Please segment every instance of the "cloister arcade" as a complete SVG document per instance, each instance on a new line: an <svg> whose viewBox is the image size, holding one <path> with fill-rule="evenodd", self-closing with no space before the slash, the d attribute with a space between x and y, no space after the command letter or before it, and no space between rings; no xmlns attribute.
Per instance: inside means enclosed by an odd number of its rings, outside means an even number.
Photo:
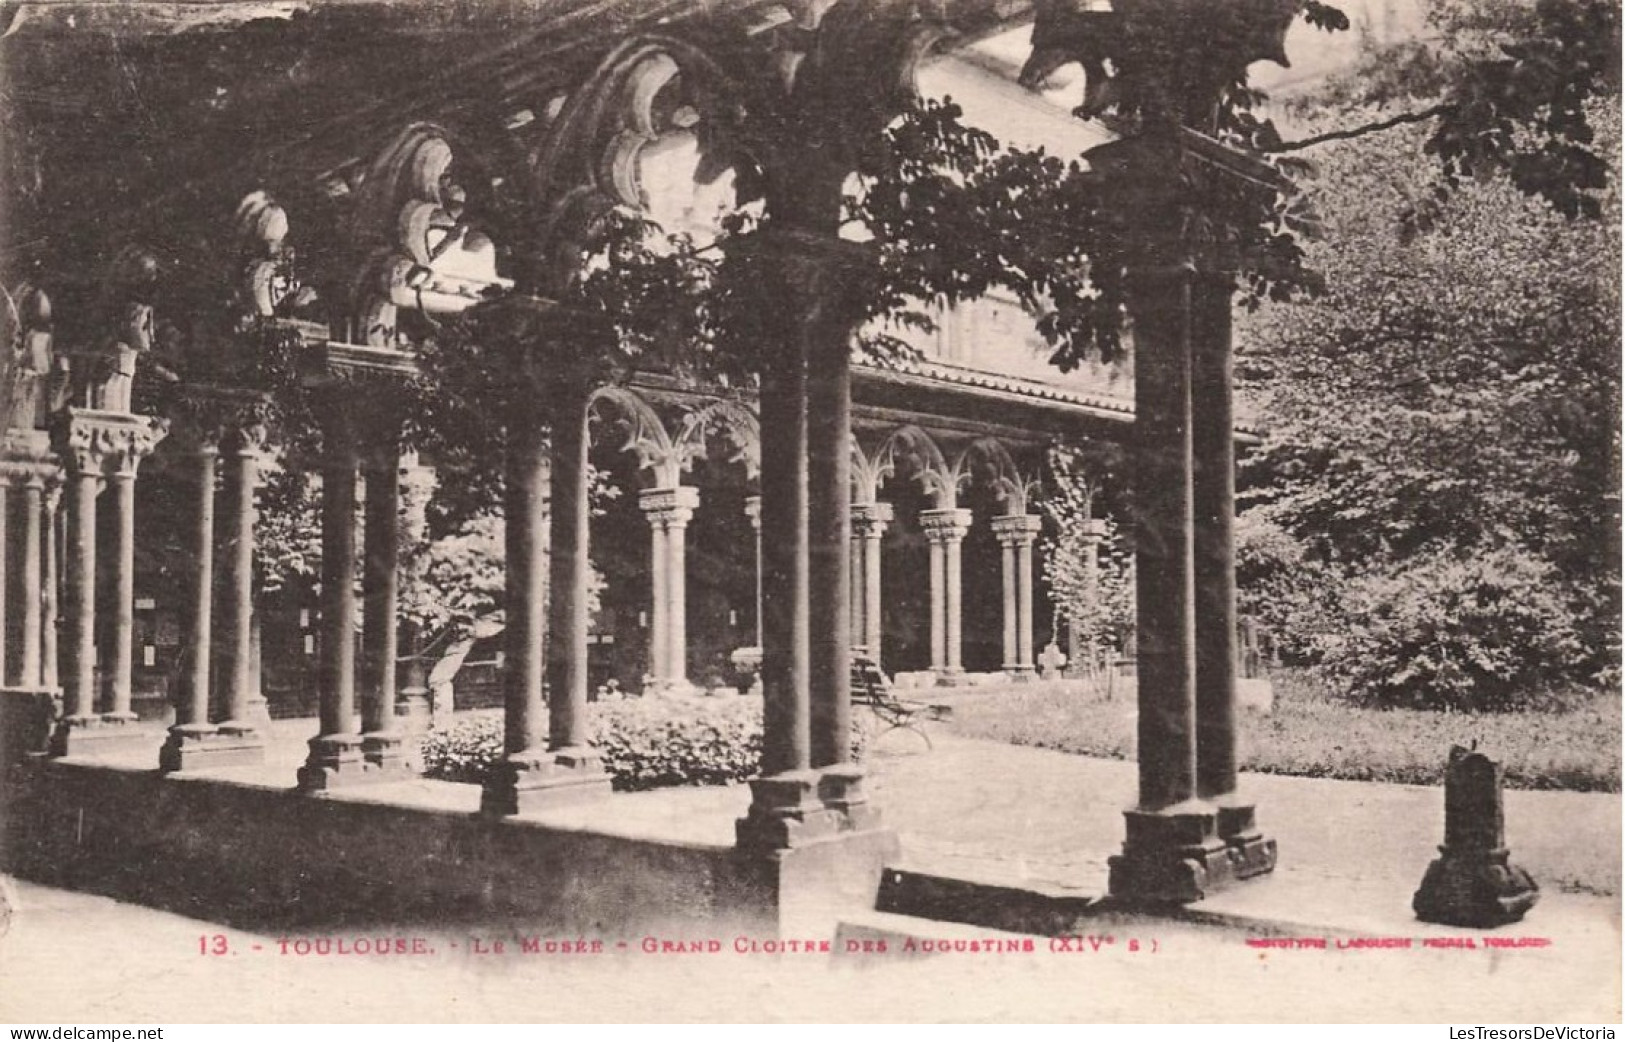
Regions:
<svg viewBox="0 0 1625 1042"><path fill-rule="evenodd" d="M737 458L734 485L755 536L751 645L759 648L765 734L761 771L736 834L740 852L772 862L846 843L873 869L894 847L850 757L850 663L856 648L934 683L953 683L971 666L1026 678L1049 631L1034 549L1041 528L1035 485L1045 445L1064 437L1132 440L1139 493L1141 794L1112 883L1122 896L1185 900L1274 866L1274 850L1235 788L1232 438L1228 373L1231 270L1188 239L1175 217L1194 205L1164 173L1273 191L1272 172L1186 128L1102 146L1089 154L1127 211L1169 215L1134 264L1135 403L929 362L881 368L853 361L851 348L874 250L841 235L841 189L908 96L915 65L957 32L973 40L1031 12L1003 3L737 3L622 6L613 19L574 10L538 16L519 47L489 25L465 59L382 108L320 100L320 83L281 99L322 113L307 135L294 115L242 161L216 162L190 190L236 214L207 234L175 215L188 198L159 194L123 234L135 236L93 280L40 262L41 279L13 296L21 360L4 452L5 598L6 686L64 703L52 750L75 758L113 743L146 742L165 773L250 763L264 757L265 707L256 703L254 553L268 390L246 378L276 359L232 354L278 344L320 431L321 531L316 733L296 782L304 795L399 778L405 767L398 617L400 480L421 342L458 316L476 318L502 400L504 500L504 759L481 797L487 819L608 795L609 782L585 727L593 676L591 487L594 460L622 455L623 496L647 522L647 673L656 692L692 685L692 524L712 506L693 478L699 464ZM719 394L655 368L621 380L598 352L616 343L613 323L566 305L589 227L614 207L648 213L660 157L692 165L683 213L708 217L719 185L760 201L765 224L729 254L761 296L748 332L759 346L755 400ZM167 735L132 722L138 470L159 452L191 471L194 495L172 522L186 542L186 673ZM180 303L229 282L232 306L189 310ZM966 662L966 622L999 636L974 658ZM1192 371L1218 366L1208 397L1192 406ZM21 53L35 74L51 65L47 49ZM1281 12L1256 5L1265 38ZM965 589L970 556L980 591L973 607ZM151 388L164 389L162 413L145 409Z"/></svg>

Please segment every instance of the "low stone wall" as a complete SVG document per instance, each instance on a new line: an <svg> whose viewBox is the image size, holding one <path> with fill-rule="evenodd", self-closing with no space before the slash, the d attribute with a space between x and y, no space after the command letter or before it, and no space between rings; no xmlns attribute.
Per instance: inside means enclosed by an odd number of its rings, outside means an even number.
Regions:
<svg viewBox="0 0 1625 1042"><path fill-rule="evenodd" d="M102 893L241 927L513 920L517 926L603 936L704 923L710 936L720 929L781 930L789 912L837 915L855 905L872 907L880 876L879 855L854 859L832 849L801 851L775 859L746 859L730 848L678 845L550 826L520 819L486 820L472 814L373 802L353 797L316 797L202 777L35 758L6 772L4 791L4 870L41 882Z"/></svg>

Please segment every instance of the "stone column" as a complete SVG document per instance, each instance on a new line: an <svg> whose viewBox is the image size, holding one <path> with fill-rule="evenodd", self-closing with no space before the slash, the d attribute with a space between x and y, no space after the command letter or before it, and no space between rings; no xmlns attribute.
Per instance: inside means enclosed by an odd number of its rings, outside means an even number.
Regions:
<svg viewBox="0 0 1625 1042"><path fill-rule="evenodd" d="M0 472L0 686L10 685L12 677L8 644L10 602L11 598L11 578L9 574L10 538L11 489L16 475L9 472Z"/></svg>
<svg viewBox="0 0 1625 1042"><path fill-rule="evenodd" d="M762 581L771 594L763 602L764 751L761 777L753 782L751 810L736 824L740 847L755 851L781 851L849 829L870 829L876 821L862 790L862 771L850 766L850 533L850 420L849 343L858 314L849 309L851 281L866 264L864 248L827 236L794 231L766 232L740 244L735 263L747 263L765 304L759 316L764 346L760 388L762 527L771 537L763 541Z"/></svg>
<svg viewBox="0 0 1625 1042"><path fill-rule="evenodd" d="M999 540L1001 552L1002 626L1002 669L1013 677L1019 672L1017 661L1018 593L1017 589L1015 551L1014 542L1003 537L1001 532ZM997 522L1003 518L994 518L995 533L999 532Z"/></svg>
<svg viewBox="0 0 1625 1042"><path fill-rule="evenodd" d="M320 733L309 741L309 754L297 777L301 791L319 791L358 780L364 774L360 735L356 729L355 656L356 487L358 468L355 434L349 418L335 402L323 424L321 623L319 677Z"/></svg>
<svg viewBox="0 0 1625 1042"><path fill-rule="evenodd" d="M651 531L650 564L651 592L650 600L648 666L647 670L652 690L656 692L664 691L668 680L667 671L670 654L668 645L669 631L668 611L670 596L668 587L669 565L669 542L666 528L657 514L648 512L649 508L644 507Z"/></svg>
<svg viewBox="0 0 1625 1042"><path fill-rule="evenodd" d="M41 666L42 644L42 540L44 475L31 473L24 479L23 498L23 535L20 565L22 585L21 668L20 685L29 688L37 688L42 684Z"/></svg>
<svg viewBox="0 0 1625 1042"><path fill-rule="evenodd" d="M892 504L879 501L853 505L852 522L855 553L862 567L854 571L858 593L854 600L861 609L854 615L853 631L860 636L869 658L878 665L882 660L883 616L881 577L881 551L883 536L894 515Z"/></svg>
<svg viewBox="0 0 1625 1042"><path fill-rule="evenodd" d="M247 739L258 733L251 719L249 701L253 693L252 656L253 571L257 511L255 499L263 432L255 426L236 428L224 438L225 472L224 551L222 562L220 613L221 644L214 649L219 661L218 676L223 689L220 728L222 735Z"/></svg>
<svg viewBox="0 0 1625 1042"><path fill-rule="evenodd" d="M160 754L160 767L165 770L184 769L187 750L201 744L217 732L209 718L213 600L214 510L214 489L218 450L211 440L200 445L193 457L196 486L196 508L190 549L193 557L191 613L189 618L188 655L182 698L177 704L176 721Z"/></svg>
<svg viewBox="0 0 1625 1042"><path fill-rule="evenodd" d="M116 524L116 539L113 556L113 623L106 665L108 676L107 710L103 715L104 723L123 724L134 722L136 718L132 708L135 499L135 485L139 458L130 453L116 458L112 475L113 502Z"/></svg>
<svg viewBox="0 0 1625 1042"><path fill-rule="evenodd" d="M992 527L1001 545L1004 567L1006 671L1016 680L1031 679L1034 675L1033 642L1034 625L1033 612L1033 545L1041 528L1041 520L1037 515L1017 514L993 518Z"/></svg>
<svg viewBox="0 0 1625 1042"><path fill-rule="evenodd" d="M101 457L87 452L75 454L68 462L68 490L66 536L65 612L67 627L64 644L63 690L65 722L70 731L100 723L95 707L96 524L96 502L101 480Z"/></svg>
<svg viewBox="0 0 1625 1042"><path fill-rule="evenodd" d="M555 384L552 398L550 558L549 619L552 637L548 667L549 695L549 736L546 768L541 787L533 790L531 799L545 801L599 797L608 793L610 784L597 751L591 747L587 714L589 683L589 603L590 558L589 417L592 389L584 382L563 378Z"/></svg>
<svg viewBox="0 0 1625 1042"><path fill-rule="evenodd" d="M745 512L753 530L756 572L755 577L755 646L760 650L762 641L763 588L762 573L762 517L760 496L748 496L745 502Z"/></svg>
<svg viewBox="0 0 1625 1042"><path fill-rule="evenodd" d="M1236 713L1237 626L1234 534L1235 502L1232 318L1233 277L1225 271L1200 273L1193 286L1191 334L1193 396L1192 409L1196 688L1197 740L1197 795L1216 806L1218 835L1229 845L1238 879L1269 872L1275 864L1275 843L1262 837L1256 825L1254 805L1238 793Z"/></svg>
<svg viewBox="0 0 1625 1042"><path fill-rule="evenodd" d="M54 479L46 488L44 499L44 545L42 551L42 634L41 639L42 669L41 674L42 686L55 689L59 682L59 653L58 646L60 579L58 559L63 540L58 537L62 519L58 509L61 500L62 484Z"/></svg>
<svg viewBox="0 0 1625 1042"><path fill-rule="evenodd" d="M810 640L810 696L811 766L819 769L851 762L851 675L852 617L851 520L852 460L850 362L852 329L819 330L807 353L809 436L808 504L809 522L809 619L814 620ZM830 256L823 263L840 263Z"/></svg>
<svg viewBox="0 0 1625 1042"><path fill-rule="evenodd" d="M946 587L945 553L944 544L927 524L926 531L928 542L929 614L930 669L940 677L945 675L947 669L945 619ZM922 525L926 521L922 514Z"/></svg>
<svg viewBox="0 0 1625 1042"><path fill-rule="evenodd" d="M1192 290L1195 266L1187 219L1193 206L1192 179L1215 177L1214 160L1224 159L1198 136L1171 124L1157 124L1140 136L1090 150L1089 163L1100 173L1114 210L1137 216L1131 232L1138 245L1129 265L1126 294L1135 334L1135 510L1139 805L1126 813L1126 837L1122 853L1110 859L1110 891L1119 898L1161 901L1194 901L1235 878L1233 859L1217 831L1215 807L1200 799L1197 767L1195 530L1192 441Z"/></svg>
<svg viewBox="0 0 1625 1042"><path fill-rule="evenodd" d="M956 683L962 671L961 599L962 588L961 546L972 521L972 511L958 508L939 508L922 512L921 520L932 549L932 623L933 667L939 684L949 685Z"/></svg>
<svg viewBox="0 0 1625 1042"><path fill-rule="evenodd" d="M594 381L588 369L571 367L567 360L589 356L606 334L590 320L543 299L519 296L505 302L492 316L505 326L506 348L516 374L507 408L506 648L509 659L505 679L505 754L484 787L481 812L498 817L560 802L608 795L610 781L589 741L587 718L589 531L588 420ZM547 712L544 718L542 695L544 665L548 692Z"/></svg>
<svg viewBox="0 0 1625 1042"><path fill-rule="evenodd" d="M699 502L698 488L680 485L674 488L642 490L639 501L651 527L652 537L651 577L653 590L651 624L651 671L660 690L688 691L690 687L686 674L686 528Z"/></svg>
<svg viewBox="0 0 1625 1042"><path fill-rule="evenodd" d="M547 496L549 477L547 438L540 418L534 415L530 402L522 399L511 403L505 445L505 591L504 666L502 677L504 700L504 760L482 793L482 810L489 814L509 814L519 811L518 784L532 779L544 757L546 734L543 688L545 623L547 606Z"/></svg>
<svg viewBox="0 0 1625 1042"><path fill-rule="evenodd" d="M363 759L370 769L401 773L405 768L403 738L396 725L396 668L398 653L398 583L400 484L400 454L397 429L393 421L370 448L366 462L366 499L364 516L363 617L361 678Z"/></svg>

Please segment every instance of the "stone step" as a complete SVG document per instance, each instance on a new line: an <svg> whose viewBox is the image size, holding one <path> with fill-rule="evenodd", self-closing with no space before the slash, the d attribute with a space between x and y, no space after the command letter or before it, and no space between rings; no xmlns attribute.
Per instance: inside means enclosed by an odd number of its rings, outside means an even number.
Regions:
<svg viewBox="0 0 1625 1042"><path fill-rule="evenodd" d="M915 869L892 867L883 873L876 905L879 913L938 923L954 923L1020 935L1047 937L1080 937L1102 933L1104 929L1151 923L1268 937L1303 935L1351 936L1363 931L1337 922L1333 916L1286 916L1264 891L1268 881L1242 885L1196 904L1133 905L1104 896L1086 896L1073 891L1033 884L953 878Z"/></svg>
<svg viewBox="0 0 1625 1042"><path fill-rule="evenodd" d="M929 921L957 923L1020 935L1053 937L1081 933L1086 922L1102 911L1100 898L987 882L958 879L902 868L888 868L882 875L876 910Z"/></svg>

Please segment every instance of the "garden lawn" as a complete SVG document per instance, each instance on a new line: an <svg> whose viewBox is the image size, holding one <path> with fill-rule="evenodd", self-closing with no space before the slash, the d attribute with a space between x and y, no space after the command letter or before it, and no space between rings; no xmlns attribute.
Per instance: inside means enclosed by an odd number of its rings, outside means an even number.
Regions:
<svg viewBox="0 0 1625 1042"><path fill-rule="evenodd" d="M1618 693L1600 693L1574 699L1569 709L1480 714L1361 708L1329 696L1296 671L1282 671L1274 677L1275 705L1270 715L1241 711L1239 750L1242 770L1276 774L1409 784L1439 784L1450 745L1472 743L1503 764L1508 788L1619 792L1621 713ZM1115 759L1135 758L1135 706L1132 683L1108 699L1103 691L1083 682L1017 686L955 699L955 729L960 735Z"/></svg>

